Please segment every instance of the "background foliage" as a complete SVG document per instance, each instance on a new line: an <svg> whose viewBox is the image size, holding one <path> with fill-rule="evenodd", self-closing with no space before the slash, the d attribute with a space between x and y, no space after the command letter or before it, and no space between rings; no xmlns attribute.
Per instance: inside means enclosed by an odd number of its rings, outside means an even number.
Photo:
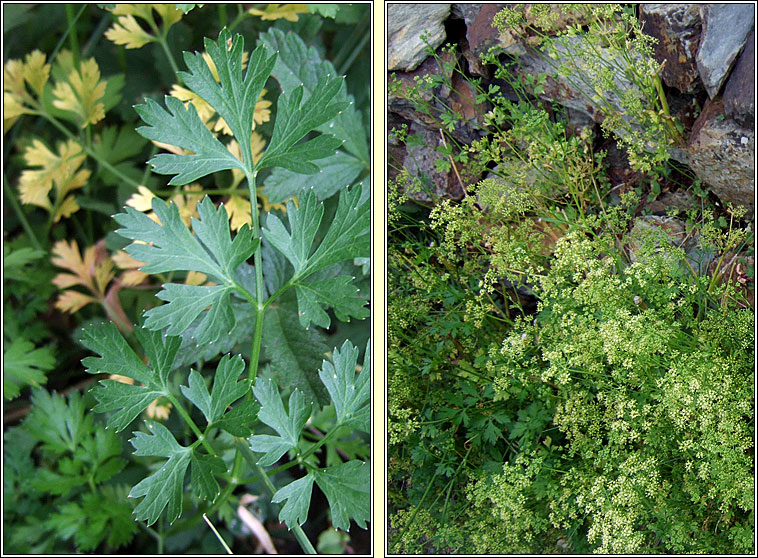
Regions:
<svg viewBox="0 0 758 558"><path fill-rule="evenodd" d="M342 262L329 233L349 185L355 205L369 197L369 5L243 5L32 5L4 4L4 260L5 548L14 552L126 551L220 552L220 541L208 528L197 529L205 510L235 551L255 551L249 525L265 524L279 551L300 551L288 528L304 522L305 535L320 552L367 551L368 533L359 529L346 534L352 517L365 529L364 506L343 507L365 499L364 472L338 469L369 457L367 426L348 415L364 413L365 393L350 403L334 384L317 378L320 369L347 374L364 362L360 380L368 387L366 297L356 297L335 308L315 287L350 289L340 278L351 273L355 287L368 294L368 258ZM190 319L181 329L156 297L163 282L165 296L220 288L207 281L229 278L243 259L251 221L249 196L242 171L225 166L173 181L157 161L178 162L185 152L147 139L166 139L168 128L159 111L166 105L184 113L183 102L192 101L205 128L226 142L234 135L226 160L254 161L260 170L254 193L269 233L263 247L267 294L272 295L292 274L290 263L273 248L285 249L294 214L317 201L323 214L309 238L326 253L299 274L316 299L289 291L266 311L259 380L284 387L293 413L295 393L304 393L316 403L290 444L265 462L271 466L290 450L333 475L303 476L320 487L310 504L291 512L285 496L249 499L301 477L291 465L282 467L270 478L227 479L224 475L235 449L233 436L250 436L250 417L279 398L259 392L225 412L242 394L242 357L217 357L230 352L251 360L252 315L237 303L207 321ZM254 131L235 127L234 112L219 111L210 90L200 91L191 73L219 71L210 59L198 55L189 73L177 73L191 63L181 52L205 51L204 37L216 38L224 27L245 37L244 65L257 44L279 56L259 98L245 98ZM180 265L149 269L150 251L123 251L129 242L112 217L118 212L128 238L172 239L197 218L208 225L204 243L221 227L236 233L228 254L222 239L184 257L199 257L208 246L223 268ZM321 106L324 135L310 134L310 145L322 145L314 166L303 168L303 154L287 163L280 155L295 147L274 130L287 120L309 132L296 106L303 99L318 107L320 95L335 95L342 112L333 121ZM174 393L186 396L193 421L205 420L224 450L219 457L189 451L182 444L193 439ZM84 360L91 372L112 372L94 399L88 389L94 380L79 362L94 349L103 358ZM141 332L142 314L148 310L148 325L184 335L163 340ZM357 482L353 501L334 494L345 474ZM184 470L194 491L182 500L184 474L163 479L159 466L175 475ZM211 509L220 487L243 487ZM320 87L325 75L344 76L329 94ZM122 358L133 359L134 367L113 368ZM144 124L158 124L161 133L151 137ZM276 102L285 94L294 102L290 109ZM356 236L346 223L338 238ZM235 278L250 287L254 278L237 274ZM168 237L155 221L174 227ZM260 455L248 448L253 468ZM308 314L296 319L307 300ZM268 455L265 444L252 449ZM292 92L302 83L302 98ZM144 367L143 354L156 374ZM277 424L259 417L275 431Z"/></svg>
<svg viewBox="0 0 758 558"><path fill-rule="evenodd" d="M638 119L639 137L660 138L659 144L620 141L643 178L621 193L609 182L606 155L594 128L574 129L562 107L538 99L547 75L517 76L518 61L494 49L482 58L496 79L488 86L469 76L453 45L429 53L438 64L437 72L404 82L390 79L390 93L405 100L447 139L438 154L437 169L455 170L464 198L420 203L418 191L434 192L429 178L391 160L399 177L389 185L388 280L389 545L392 553L528 554L752 553L754 537L754 304L750 289L752 268L741 281L725 262L753 254L754 236L740 208L714 206L688 169L669 161L668 148L680 131L648 73L655 67L644 59L635 69L659 123L671 123L671 137ZM577 8L594 12L590 44L623 45L637 25L629 9L608 5ZM687 189L700 196L688 211L670 210L666 216L646 215L643 199L655 199L664 178L671 187ZM452 90L463 77L477 97L464 108L477 114L466 119L441 91ZM662 229L649 225L657 219L679 220L696 247L686 250ZM585 28L537 35L548 52ZM520 26L521 15L507 8L496 17L495 25ZM408 147L422 141L401 124L391 133ZM456 132L464 125L478 130L481 139L464 143ZM604 116L629 118L625 111ZM539 7L547 20L549 6Z"/></svg>

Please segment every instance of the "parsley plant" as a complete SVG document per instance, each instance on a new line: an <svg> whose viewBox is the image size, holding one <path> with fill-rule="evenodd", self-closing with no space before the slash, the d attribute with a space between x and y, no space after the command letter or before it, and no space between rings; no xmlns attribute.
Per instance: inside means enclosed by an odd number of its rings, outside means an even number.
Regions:
<svg viewBox="0 0 758 558"><path fill-rule="evenodd" d="M369 518L369 466L361 452L320 463L316 451L357 431L369 433L370 358L368 345L361 372L356 373L359 351L348 339L323 362L316 378L315 366L287 379L292 389L286 404L271 373L258 373L263 350L270 361L285 363L294 356L298 365L317 364L325 346L309 334L311 324L330 327L330 309L341 322L368 317L367 294L357 287L350 270L369 261L370 221L367 180L350 189L332 185L307 188L303 174L318 177L324 163L361 169L369 157L366 144L353 136L361 122L343 82L328 62L317 62L299 38L271 29L244 63L244 37L223 30L216 41L204 40L212 64L199 53L184 53L187 72L178 73L183 82L225 121L242 150L239 158L207 128L194 105L167 95L164 106L150 99L135 108L145 124L136 131L145 138L180 148L151 158L153 172L171 176L170 185L182 185L220 171L238 169L247 180L253 219L232 237L227 213L206 197L197 204L198 217L187 228L176 205L154 197L151 205L157 221L130 207L114 217L121 227L115 232L133 242L125 250L143 265L140 271L168 278L157 296L165 303L149 310L133 333L147 359L143 360L113 324L85 326L80 337L86 347L99 355L83 359L88 372L130 377L132 384L105 378L93 390L97 412L107 413L107 427L119 432L130 426L155 399L165 397L189 429L187 436L160 422L139 419L141 426L131 440L134 456L158 458L158 467L132 487L129 496L140 500L133 513L150 527L163 516L172 524L184 515L190 501L197 510L184 527L198 521L202 514L228 513L231 495L239 485L263 479L273 503L284 503L278 517L293 531L305 552L316 552L300 526L306 521L314 482L329 501L334 528L348 531L352 520L364 529ZM254 159L251 145L255 103L272 73L281 86L271 140L261 156ZM262 169L272 169L269 190L290 187L281 199L297 196L298 203L287 203L287 226L274 214L258 214L257 185ZM224 354L211 378L195 368L187 376L180 373L185 364L215 357L248 338L247 366L241 354ZM277 488L268 476L298 464L306 475ZM213 283L201 286L170 281L175 272L203 272ZM304 436L305 426L315 421L326 430L316 441ZM323 200L339 191L336 210L327 212ZM265 471L287 455L291 460L273 471ZM333 406L333 418L325 421L326 405ZM299 188L283 183L295 175ZM352 171L348 183L359 175Z"/></svg>

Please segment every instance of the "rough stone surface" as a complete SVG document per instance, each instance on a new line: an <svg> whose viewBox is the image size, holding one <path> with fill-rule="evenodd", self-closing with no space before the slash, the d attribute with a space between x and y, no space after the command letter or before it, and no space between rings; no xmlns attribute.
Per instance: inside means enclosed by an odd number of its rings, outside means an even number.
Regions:
<svg viewBox="0 0 758 558"><path fill-rule="evenodd" d="M664 215L670 210L675 210L681 214L694 207L694 199L692 195L685 190L676 190L678 191L664 193L652 202L646 204L646 208L654 214Z"/></svg>
<svg viewBox="0 0 758 558"><path fill-rule="evenodd" d="M682 92L693 92L700 84L695 60L701 29L699 4L641 4L640 9L640 16L645 34L655 37L659 41L654 47L655 59L660 63L666 62L660 75L665 84Z"/></svg>
<svg viewBox="0 0 758 558"><path fill-rule="evenodd" d="M687 148L691 168L704 183L710 186L712 190L722 201L745 206L751 216L754 212L755 178L755 130L751 128L743 128L735 121L725 117L723 101L714 102L708 101L693 129Z"/></svg>
<svg viewBox="0 0 758 558"><path fill-rule="evenodd" d="M744 125L748 125L754 119L755 111L755 81L756 77L755 70L754 29L749 35L744 48L724 88L723 98L727 115Z"/></svg>
<svg viewBox="0 0 758 558"><path fill-rule="evenodd" d="M419 141L410 146L406 146L406 153L404 157L404 165L411 176L418 179L415 186L407 188L405 193L412 199L424 203L436 202L437 200L447 198L459 200L463 197L464 192L453 170L446 172L441 172L436 169L436 162L440 155L436 148L443 145L443 141L438 131L421 126L414 122L409 128L410 134L420 137Z"/></svg>
<svg viewBox="0 0 758 558"><path fill-rule="evenodd" d="M389 71L396 70L411 71L418 67L427 56L425 51L426 45L420 38L422 34L429 34L428 41L430 46L436 49L443 41L445 37L445 29L443 23L450 13L451 4L417 4L389 4L387 9L388 53L388 67Z"/></svg>
<svg viewBox="0 0 758 558"><path fill-rule="evenodd" d="M755 7L751 4L706 4L701 6L701 16L703 23L703 29L699 49L696 56L698 70L709 97L712 99L718 94L745 42L748 34L754 25L755 16L754 11Z"/></svg>
<svg viewBox="0 0 758 558"><path fill-rule="evenodd" d="M512 53L524 51L517 36L509 34L501 34L492 25L492 18L508 4L478 4L476 5L454 5L458 6L466 6L465 11L461 10L467 27L466 36L468 47L463 53L468 62L470 71L476 75L489 77L485 66L481 63L480 56L485 53L493 46L498 46L505 52Z"/></svg>
<svg viewBox="0 0 758 558"><path fill-rule="evenodd" d="M408 120L416 122L424 126L432 128L439 125L439 117L444 107L439 103L437 99L445 99L448 106L459 112L465 118L464 123L458 124L451 134L460 142L469 143L481 137L484 133L481 125L482 115L487 109L475 106L475 92L466 80L456 72L445 76L446 81L451 81L453 89L443 86L437 86L430 92L422 91L422 100L428 104L431 111L431 116L417 110L413 103L405 97L403 93L388 95L388 111ZM407 91L416 85L416 80L428 74L440 75L441 71L437 62L434 58L428 58L417 68L411 72L395 72L394 76L398 79L401 85L401 91ZM443 51L440 56L443 63L448 64L451 60L453 55Z"/></svg>
<svg viewBox="0 0 758 558"><path fill-rule="evenodd" d="M393 72L393 79L399 80L401 93L397 94L389 94L388 99L388 110L397 114L404 118L418 122L424 125L430 125L434 124L434 119L418 111L410 100L406 99L405 92L413 89L416 85L416 80L422 78L428 74L440 75L440 70L434 58L428 58L414 70L407 72ZM443 91L441 87L436 87L431 93L421 89L421 101L434 104L434 96L443 98L447 96L448 91ZM446 63L450 60L450 55L446 53L441 54L442 61ZM450 74L443 77L447 80L452 79Z"/></svg>
<svg viewBox="0 0 758 558"><path fill-rule="evenodd" d="M715 256L712 250L699 246L697 233L693 234L688 234L684 223L680 219L651 215L635 218L631 233L631 241L629 246L630 258L633 263L640 258L639 253L646 235L653 234L659 246L663 241L684 251L686 259L695 272L702 274L706 273ZM687 272L686 264L681 264L682 271Z"/></svg>

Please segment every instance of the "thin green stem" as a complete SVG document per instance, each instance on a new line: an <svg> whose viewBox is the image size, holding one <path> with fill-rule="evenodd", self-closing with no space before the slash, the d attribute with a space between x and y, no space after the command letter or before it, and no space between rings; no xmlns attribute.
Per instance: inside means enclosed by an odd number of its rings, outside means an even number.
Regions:
<svg viewBox="0 0 758 558"><path fill-rule="evenodd" d="M248 379L252 387L256 379L263 332L263 321L265 310L263 282L261 248L254 253L254 266L256 285L256 294L257 304L255 304L256 313L248 375ZM260 227L257 203L256 177L257 173L253 168L252 172L245 171L250 197L252 228L253 238L260 238ZM251 148L249 144L242 147L245 162L253 166ZM253 396L250 391L245 395L248 399Z"/></svg>
<svg viewBox="0 0 758 558"><path fill-rule="evenodd" d="M315 444L300 456L300 460L305 464L305 460L322 446L330 439L335 437L335 433L339 430L341 425L335 425L330 431Z"/></svg>
<svg viewBox="0 0 758 558"><path fill-rule="evenodd" d="M300 525L294 525L291 529L302 549L308 554L315 554L317 553L307 536ZM270 493L272 497L276 493L276 489L263 468L259 465L257 463L255 467Z"/></svg>
<svg viewBox="0 0 758 558"><path fill-rule="evenodd" d="M227 15L226 4L222 3L217 5L217 9L219 26L223 29L227 24L228 19Z"/></svg>
<svg viewBox="0 0 758 558"><path fill-rule="evenodd" d="M33 112L47 119L52 124L68 138L77 142L88 155L113 174L127 184L133 187L136 191L139 185L137 182L122 173L116 168L101 157L89 147L81 143L77 137L73 134L55 118L43 110Z"/></svg>
<svg viewBox="0 0 758 558"><path fill-rule="evenodd" d="M345 61L338 69L338 74L343 75L345 74L370 38L370 33L364 33L362 38L358 45L354 48L350 55Z"/></svg>
<svg viewBox="0 0 758 558"><path fill-rule="evenodd" d="M24 230L37 250L44 251L43 247L35 234L33 229L30 225L23 210L16 197L15 193L8 183L7 177L4 173L3 178L3 184L6 195Z"/></svg>
<svg viewBox="0 0 758 558"><path fill-rule="evenodd" d="M161 33L156 37L170 64L175 75L177 80L181 83L183 83L179 74L179 69L173 55L170 50L166 39L167 31Z"/></svg>
<svg viewBox="0 0 758 558"><path fill-rule="evenodd" d="M195 435L202 443L208 452L212 455L217 456L217 453L207 440L206 438L191 418L189 414L183 407L173 394L167 393L165 396L177 410L184 420L190 427Z"/></svg>
<svg viewBox="0 0 758 558"><path fill-rule="evenodd" d="M79 67L79 46L78 37L76 31L76 23L86 7L86 5L82 5L79 11L75 16L74 11L74 6L70 4L65 4L65 9L68 26L68 30L67 28L69 42L73 57L74 67Z"/></svg>
<svg viewBox="0 0 758 558"><path fill-rule="evenodd" d="M401 532L390 545L390 552L394 548L401 539L405 533L412 525L418 512L422 509L423 503L425 500L434 483L434 481L439 474L435 472L426 489L419 503L415 508L408 522L404 528Z"/></svg>

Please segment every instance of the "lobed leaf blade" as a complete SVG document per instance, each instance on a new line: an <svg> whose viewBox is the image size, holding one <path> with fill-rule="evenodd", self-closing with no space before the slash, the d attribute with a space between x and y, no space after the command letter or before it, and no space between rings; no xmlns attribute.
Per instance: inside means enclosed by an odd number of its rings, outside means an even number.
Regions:
<svg viewBox="0 0 758 558"><path fill-rule="evenodd" d="M208 424L212 424L223 415L227 407L246 394L248 387L248 381L237 382L244 369L244 362L240 354L232 358L226 354L220 361L214 376L212 391L209 393L202 376L197 371L192 370L189 377L189 386L181 386L182 393L203 412Z"/></svg>
<svg viewBox="0 0 758 558"><path fill-rule="evenodd" d="M170 524L180 516L182 510L184 477L191 458L192 450L179 445L169 430L159 422L145 421L151 433L136 432L135 437L130 440L135 449L134 456L159 456L169 458L160 469L134 486L128 496L134 498L145 497L133 510L137 520L145 520L149 526L155 523L165 509Z"/></svg>
<svg viewBox="0 0 758 558"><path fill-rule="evenodd" d="M262 466L269 466L277 461L288 451L297 447L300 433L311 414L312 404L306 404L303 393L297 389L293 391L289 399L289 411L285 410L276 385L271 379L259 379L253 387L253 391L255 396L261 404L261 409L258 413L258 419L275 430L279 436L263 435L254 435L249 438L250 445L253 451L266 454L257 462Z"/></svg>
<svg viewBox="0 0 758 558"><path fill-rule="evenodd" d="M175 97L165 96L164 100L168 110L164 110L156 101L147 98L145 104L134 106L137 113L148 126L141 126L136 129L137 133L150 140L177 146L193 154L186 155L159 153L149 161L155 173L176 175L169 181L169 185L183 185L218 171L238 168L244 170L244 166L211 132L202 121L191 102L185 109L184 103Z"/></svg>
<svg viewBox="0 0 758 558"><path fill-rule="evenodd" d="M296 525L301 525L306 522L312 493L312 488L315 478L310 472L309 474L286 485L278 490L273 496L271 501L274 503L286 502L282 507L279 514L279 520L284 521L289 529Z"/></svg>
<svg viewBox="0 0 758 558"><path fill-rule="evenodd" d="M332 517L332 523L335 528L345 531L349 531L351 519L357 523L359 527L366 529L366 522L370 520L370 468L367 462L354 460L343 464L330 467L321 471L317 470L312 472L319 487L325 494L329 503Z"/></svg>
<svg viewBox="0 0 758 558"><path fill-rule="evenodd" d="M332 363L324 361L319 376L330 394L337 416L337 422L335 427L346 425L370 433L370 405L367 404L370 398L370 344L367 345L363 368L356 377L356 367L359 349L353 346L350 341L346 339L341 348L333 351Z"/></svg>

